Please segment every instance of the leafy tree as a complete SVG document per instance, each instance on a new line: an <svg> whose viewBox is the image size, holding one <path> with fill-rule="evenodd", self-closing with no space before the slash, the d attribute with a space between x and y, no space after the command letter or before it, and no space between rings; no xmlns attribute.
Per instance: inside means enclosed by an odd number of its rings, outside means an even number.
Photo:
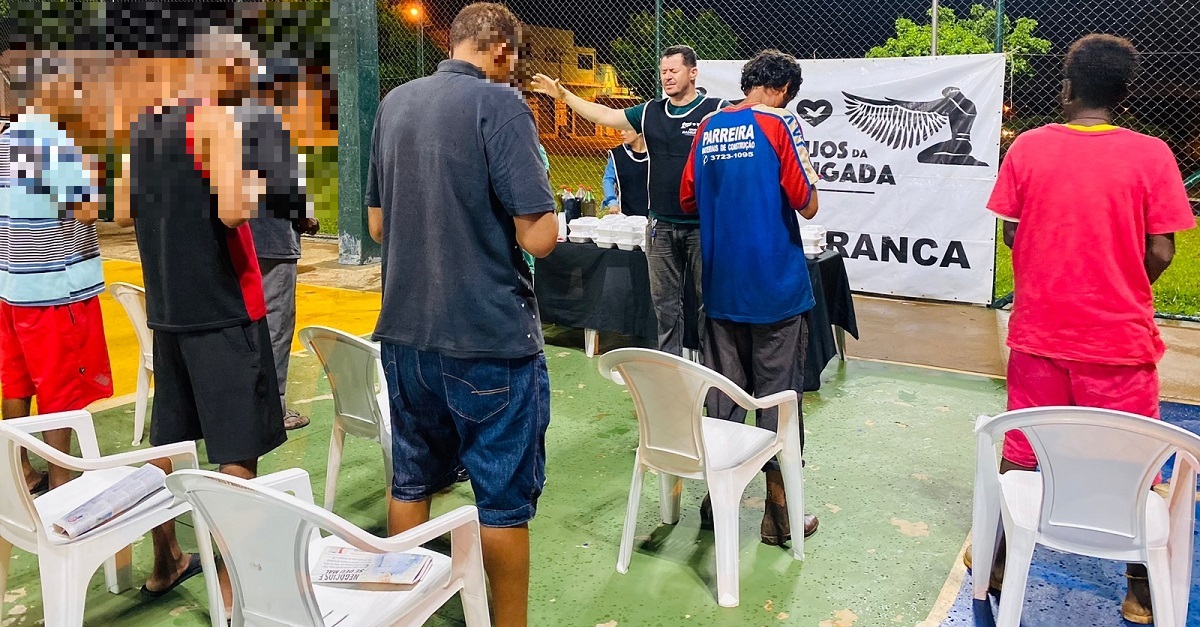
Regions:
<svg viewBox="0 0 1200 627"><path fill-rule="evenodd" d="M641 12L631 15L625 34L612 42L614 64L621 84L631 88L643 97L651 97L659 92L659 50L654 50L655 36L655 21L653 13ZM693 47L700 58L715 59L725 59L736 58L737 38L732 28L712 10L703 10L693 18L688 16L680 8L662 12L662 47L684 44Z"/></svg>
<svg viewBox="0 0 1200 627"><path fill-rule="evenodd" d="M996 11L976 3L970 8L969 18L960 18L952 8L940 8L938 15L938 53L944 55L993 53L996 28ZM1004 16L1003 52L1008 53L1011 73L1018 76L1026 76L1033 73L1033 68L1023 55L1048 53L1052 45L1050 41L1034 36L1039 23L1031 18L1022 17L1014 19ZM918 24L909 18L899 18L896 22L896 36L868 51L866 58L925 56L930 55L932 44L932 23Z"/></svg>

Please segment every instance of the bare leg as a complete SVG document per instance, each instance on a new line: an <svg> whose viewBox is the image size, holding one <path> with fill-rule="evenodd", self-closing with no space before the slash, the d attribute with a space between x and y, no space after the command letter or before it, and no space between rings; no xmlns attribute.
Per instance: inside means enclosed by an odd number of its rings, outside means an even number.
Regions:
<svg viewBox="0 0 1200 627"><path fill-rule="evenodd" d="M991 570L989 583L990 587L999 589L1000 585L1003 580L1006 556L1005 541L1003 535L1001 535ZM1028 467L1017 464L1002 457L1000 461L999 471L1002 474L1012 471L1035 471L1037 467ZM964 555L964 561L968 561L971 554L970 546ZM973 566L968 563L967 567Z"/></svg>
<svg viewBox="0 0 1200 627"><path fill-rule="evenodd" d="M221 465L219 469L220 473L247 480L251 480L257 477L258 459L253 459ZM233 592L230 578L222 560L217 566L218 570L218 579L222 596L225 602L225 614L228 618L232 613Z"/></svg>
<svg viewBox="0 0 1200 627"><path fill-rule="evenodd" d="M395 535L411 529L430 520L430 513L431 499L415 502L403 502L393 498L389 500L388 523L388 535Z"/></svg>
<svg viewBox="0 0 1200 627"><path fill-rule="evenodd" d="M530 543L528 525L518 527L502 528L482 527L481 534L484 562L492 595L496 627L526 627L528 619L528 601L530 558Z"/></svg>
<svg viewBox="0 0 1200 627"><path fill-rule="evenodd" d="M32 397L21 399L4 399L0 411L5 419L25 418L31 415L32 403ZM48 444L57 450L69 453L71 432L68 428L44 432L43 438ZM21 449L21 462L24 475L28 488L32 489L41 480L41 474L31 464L27 450ZM58 487L71 479L71 473L66 469L49 464L48 468L49 476L49 485L51 489Z"/></svg>
<svg viewBox="0 0 1200 627"><path fill-rule="evenodd" d="M180 548L176 537L174 521L169 521L151 531L154 550L154 562L151 576L146 583L147 590L155 591L167 588L185 571L190 563L190 556L184 554ZM257 459L221 465L219 472L244 479L254 479L257 472ZM223 564L218 563L218 577L223 597L226 599L226 611L228 615L232 598L231 584ZM172 463L164 458L150 462L169 474L172 470Z"/></svg>
<svg viewBox="0 0 1200 627"><path fill-rule="evenodd" d="M27 417L31 412L31 397L22 399L3 399L1 412L3 419L13 419ZM40 480L41 474L32 466L26 449L22 448L20 454L22 468L28 489L32 490Z"/></svg>
<svg viewBox="0 0 1200 627"><path fill-rule="evenodd" d="M523 627L527 625L530 558L529 532L526 524L518 527L504 528L482 527L481 536L484 563L492 596L496 627ZM388 533L394 535L411 529L430 520L430 501L406 502L391 499L389 504Z"/></svg>
<svg viewBox="0 0 1200 627"><path fill-rule="evenodd" d="M71 429L58 429L56 430L46 431L42 435L45 442L52 447L62 452L66 453L70 453L71 437ZM61 468L52 464L48 464L49 482L49 488L54 489L73 479L71 471L65 468Z"/></svg>
<svg viewBox="0 0 1200 627"><path fill-rule="evenodd" d="M171 520L151 530L154 557L151 575L146 582L146 588L151 591L157 591L165 589L178 579L187 568L190 562L190 557L184 554L177 543L175 521ZM172 463L167 459L159 459L149 462L168 474L172 473Z"/></svg>

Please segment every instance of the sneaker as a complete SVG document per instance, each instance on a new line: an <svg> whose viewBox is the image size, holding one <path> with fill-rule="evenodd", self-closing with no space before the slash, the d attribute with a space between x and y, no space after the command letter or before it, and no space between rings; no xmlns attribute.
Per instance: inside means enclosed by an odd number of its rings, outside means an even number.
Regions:
<svg viewBox="0 0 1200 627"><path fill-rule="evenodd" d="M306 416L300 414L296 411L292 409L286 409L284 417L284 426L285 430L293 430L305 427L310 424L310 419Z"/></svg>
<svg viewBox="0 0 1200 627"><path fill-rule="evenodd" d="M465 467L460 467L457 471L456 483L461 483L468 482L470 479L469 473Z"/></svg>

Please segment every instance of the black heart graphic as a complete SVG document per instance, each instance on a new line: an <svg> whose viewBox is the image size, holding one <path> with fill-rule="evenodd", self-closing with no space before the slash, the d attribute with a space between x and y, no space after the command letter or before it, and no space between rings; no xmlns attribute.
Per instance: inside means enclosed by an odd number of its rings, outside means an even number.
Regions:
<svg viewBox="0 0 1200 627"><path fill-rule="evenodd" d="M814 101L805 99L797 102L796 105L797 114L803 119L814 127L818 126L830 117L833 112L833 105L827 100L823 100Z"/></svg>

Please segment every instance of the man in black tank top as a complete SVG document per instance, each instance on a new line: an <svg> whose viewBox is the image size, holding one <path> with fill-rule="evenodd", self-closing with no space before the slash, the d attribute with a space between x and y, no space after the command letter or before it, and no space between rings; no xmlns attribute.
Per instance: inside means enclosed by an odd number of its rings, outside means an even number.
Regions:
<svg viewBox="0 0 1200 627"><path fill-rule="evenodd" d="M684 214L680 206L680 184L696 131L704 117L728 104L721 100L700 95L695 87L698 74L696 52L688 46L672 46L663 51L660 63L660 77L665 97L623 110L613 109L578 97L565 88L561 82L540 74L532 78L533 91L563 100L577 114L597 124L623 130L636 130L645 137L648 157L647 195L651 220L648 227L646 249L652 295L658 320L659 349L677 356L699 348L699 337L685 338L685 322L692 314L698 319L697 334L704 328L702 311L699 218ZM695 297L686 299L690 305L685 312L685 295ZM688 283L692 294L686 294Z"/></svg>
<svg viewBox="0 0 1200 627"><path fill-rule="evenodd" d="M259 458L286 442L260 272L248 219L254 216L268 186L245 159L241 127L232 108L240 103L252 73L247 56L223 58L174 48L120 56L115 62L129 66L130 75L144 76L152 88L123 84L120 89L156 93L155 100L143 104L129 131L130 149L115 187L114 213L119 225L134 225L145 279L148 326L154 331L155 401L152 409L150 439L154 446L204 439L209 461L223 473L247 479L256 477ZM158 598L201 570L199 556L180 553L171 521L153 531L156 563L141 593ZM187 56L190 91L168 97L182 58ZM230 35L211 33L218 50L243 44ZM170 473L169 459L153 462ZM188 43L196 46L205 36L193 36ZM260 162L273 155L258 153Z"/></svg>

